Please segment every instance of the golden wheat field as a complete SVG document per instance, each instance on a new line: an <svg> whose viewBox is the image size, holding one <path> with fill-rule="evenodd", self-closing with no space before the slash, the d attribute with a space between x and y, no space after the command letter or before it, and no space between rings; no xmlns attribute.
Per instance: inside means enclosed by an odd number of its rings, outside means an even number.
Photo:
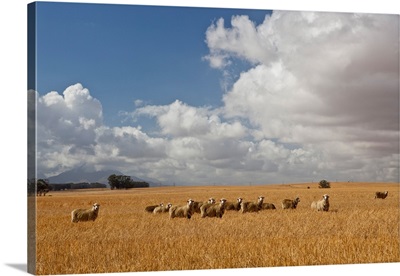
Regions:
<svg viewBox="0 0 400 276"><path fill-rule="evenodd" d="M331 189L319 189L315 183L252 186L209 186L187 187L164 187L123 190L90 190L51 192L45 196L37 197L37 274L60 274L183 270L314 265L400 262L399 233L399 183L331 183ZM264 202L274 203L276 210L263 210L256 213L243 213L227 210L222 218L201 218L200 214L194 214L190 220L183 218L170 219L168 213L156 214L145 212L145 206L169 202L183 206L189 198L202 202L211 197L233 201L240 196L246 201L255 201L260 194L265 197ZM76 208L90 208L95 201L100 204L99 216L96 221L72 223L70 212ZM318 212L310 208L311 202L321 198L324 193L330 194L330 211ZM282 210L281 201L286 198L294 199L297 195L301 198L296 210ZM387 199L374 199L375 191L389 191Z"/></svg>

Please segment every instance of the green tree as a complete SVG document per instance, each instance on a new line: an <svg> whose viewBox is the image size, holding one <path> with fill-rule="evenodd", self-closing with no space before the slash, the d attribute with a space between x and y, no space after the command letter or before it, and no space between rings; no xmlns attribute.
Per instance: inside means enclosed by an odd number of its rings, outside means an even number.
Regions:
<svg viewBox="0 0 400 276"><path fill-rule="evenodd" d="M149 185L147 182L143 182L133 181L130 176L124 175L117 175L113 174L108 177L108 182L112 190L115 189L126 189L142 187L149 187Z"/></svg>
<svg viewBox="0 0 400 276"><path fill-rule="evenodd" d="M38 179L36 182L36 189L37 195L41 196L43 193L44 197L51 189L51 188L47 180L42 179Z"/></svg>
<svg viewBox="0 0 400 276"><path fill-rule="evenodd" d="M124 175L120 175L119 177L120 185L121 190L122 188L127 189L131 188L131 184L130 186L131 181L131 177L129 176Z"/></svg>
<svg viewBox="0 0 400 276"><path fill-rule="evenodd" d="M330 182L329 182L326 180L322 180L319 182L319 186L317 187L322 188L330 188Z"/></svg>
<svg viewBox="0 0 400 276"><path fill-rule="evenodd" d="M111 189L113 190L114 189L119 189L119 181L117 177L117 175L113 174L109 176L108 179L107 179Z"/></svg>

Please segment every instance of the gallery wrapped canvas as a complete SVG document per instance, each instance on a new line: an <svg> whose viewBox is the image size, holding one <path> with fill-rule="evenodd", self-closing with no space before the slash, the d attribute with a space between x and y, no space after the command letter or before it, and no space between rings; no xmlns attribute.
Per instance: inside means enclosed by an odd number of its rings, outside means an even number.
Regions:
<svg viewBox="0 0 400 276"><path fill-rule="evenodd" d="M28 268L28 273L41 275L134 272L185 271L385 263L400 262L399 215L399 15L393 14L139 5L48 2L33 2L28 5Z"/></svg>

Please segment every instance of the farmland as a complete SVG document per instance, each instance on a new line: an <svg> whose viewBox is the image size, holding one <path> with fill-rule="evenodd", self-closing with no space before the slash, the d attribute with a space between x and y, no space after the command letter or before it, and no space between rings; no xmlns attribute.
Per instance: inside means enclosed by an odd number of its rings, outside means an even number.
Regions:
<svg viewBox="0 0 400 276"><path fill-rule="evenodd" d="M319 189L317 183L264 185L256 186L213 186L145 188L126 190L94 190L50 192L47 196L37 197L37 274L59 274L180 270L310 265L400 262L399 231L399 185L395 183L339 183L333 182L330 189ZM184 205L189 198L200 201L213 197L218 200L223 197L230 202L241 196L246 201L255 201L260 194L265 197L264 202L273 203L278 209L243 214L235 211L227 211L222 219L212 218L201 218L199 214L194 214L191 220L180 218L170 219L167 213L155 214L144 212L145 206L164 203ZM76 208L90 208L95 201L101 205L97 221L71 223L70 212ZM330 196L330 211L318 212L310 208L311 201L321 198L327 192ZM280 202L285 198L294 199L297 195L301 198L296 210L282 210ZM375 191L389 191L387 199L374 199Z"/></svg>

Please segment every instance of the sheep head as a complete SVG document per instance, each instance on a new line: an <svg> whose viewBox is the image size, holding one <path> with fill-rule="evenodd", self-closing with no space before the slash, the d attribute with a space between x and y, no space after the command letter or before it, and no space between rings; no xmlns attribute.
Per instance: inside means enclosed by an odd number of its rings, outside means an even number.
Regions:
<svg viewBox="0 0 400 276"><path fill-rule="evenodd" d="M194 200L190 199L187 201L188 206L193 206L194 202Z"/></svg>

